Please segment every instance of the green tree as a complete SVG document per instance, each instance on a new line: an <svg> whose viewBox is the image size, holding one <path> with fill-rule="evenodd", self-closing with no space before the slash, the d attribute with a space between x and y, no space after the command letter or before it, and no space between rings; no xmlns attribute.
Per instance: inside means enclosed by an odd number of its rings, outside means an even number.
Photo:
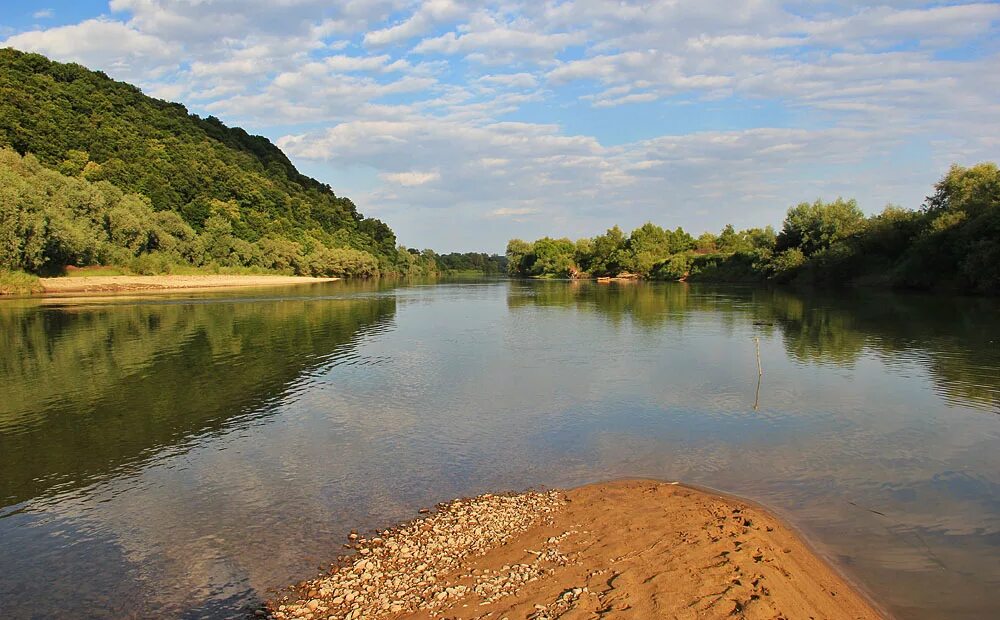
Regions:
<svg viewBox="0 0 1000 620"><path fill-rule="evenodd" d="M660 263L672 254L676 252L674 234L650 222L648 222L642 226L632 231L627 243L631 260L627 268L642 275L648 275L656 264Z"/></svg>
<svg viewBox="0 0 1000 620"><path fill-rule="evenodd" d="M565 238L561 239L553 239L546 237L533 242L534 262L529 270L529 274L534 276L551 275L562 277L569 277L576 268L574 261L575 244L570 240Z"/></svg>
<svg viewBox="0 0 1000 620"><path fill-rule="evenodd" d="M927 199L925 209L931 213L954 212L960 211L970 216L980 215L995 210L1000 203L1000 171L995 163L990 162L976 165L970 168L954 165L950 168L948 173L935 186L935 193Z"/></svg>
<svg viewBox="0 0 1000 620"><path fill-rule="evenodd" d="M709 232L705 232L696 239L694 244L695 250L701 253L710 253L718 251L717 243L717 239L715 235Z"/></svg>
<svg viewBox="0 0 1000 620"><path fill-rule="evenodd" d="M616 275L624 269L622 263L627 261L627 252L625 235L617 225L607 230L605 234L594 237L591 244L592 252L591 262L589 271L595 275Z"/></svg>
<svg viewBox="0 0 1000 620"><path fill-rule="evenodd" d="M508 242L505 254L507 261L508 274L512 276L527 276L533 260L533 245L520 239L513 239Z"/></svg>
<svg viewBox="0 0 1000 620"><path fill-rule="evenodd" d="M835 242L852 236L861 231L866 218L854 199L846 201L839 198L829 203L818 200L813 203L801 203L789 210L784 221L782 231L777 237L776 250L781 251L793 248L801 250L806 257L818 251L827 248Z"/></svg>
<svg viewBox="0 0 1000 620"><path fill-rule="evenodd" d="M682 279L688 276L693 260L691 255L686 253L677 253L655 267L651 275L656 279L673 281Z"/></svg>

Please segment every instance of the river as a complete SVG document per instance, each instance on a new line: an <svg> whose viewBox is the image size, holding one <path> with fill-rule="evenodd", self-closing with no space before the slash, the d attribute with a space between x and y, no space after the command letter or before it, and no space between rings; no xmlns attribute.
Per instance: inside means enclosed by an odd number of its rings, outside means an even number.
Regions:
<svg viewBox="0 0 1000 620"><path fill-rule="evenodd" d="M0 605L3 618L237 617L279 587L312 575L338 554L349 530L390 526L441 500L495 490L571 485L626 476L680 480L756 500L784 517L881 604L901 618L986 618L1000 609L1000 300L862 292L814 293L690 284L601 284L586 282L470 280L429 283L336 283L251 291L130 297L7 300L0 302Z"/></svg>

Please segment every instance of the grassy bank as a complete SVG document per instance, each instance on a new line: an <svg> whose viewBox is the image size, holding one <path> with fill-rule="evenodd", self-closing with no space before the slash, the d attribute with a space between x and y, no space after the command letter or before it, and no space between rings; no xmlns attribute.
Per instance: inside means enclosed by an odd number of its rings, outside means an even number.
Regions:
<svg viewBox="0 0 1000 620"><path fill-rule="evenodd" d="M24 295L41 292L42 288L39 277L19 271L0 271L0 295Z"/></svg>

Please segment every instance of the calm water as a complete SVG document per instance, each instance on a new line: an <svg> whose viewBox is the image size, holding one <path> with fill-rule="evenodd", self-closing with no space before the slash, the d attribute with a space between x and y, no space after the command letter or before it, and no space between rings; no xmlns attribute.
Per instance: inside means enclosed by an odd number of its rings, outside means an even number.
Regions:
<svg viewBox="0 0 1000 620"><path fill-rule="evenodd" d="M348 530L392 524L437 501L491 490L575 484L624 476L648 476L706 485L757 500L787 517L889 609L903 618L993 618L1000 607L1000 303L996 300L862 294L820 296L754 289L668 285L605 286L588 283L497 281L416 286L329 284L261 292L134 299L0 301L0 613L1 617L229 617L336 556ZM758 388L753 338L759 337L764 376Z"/></svg>

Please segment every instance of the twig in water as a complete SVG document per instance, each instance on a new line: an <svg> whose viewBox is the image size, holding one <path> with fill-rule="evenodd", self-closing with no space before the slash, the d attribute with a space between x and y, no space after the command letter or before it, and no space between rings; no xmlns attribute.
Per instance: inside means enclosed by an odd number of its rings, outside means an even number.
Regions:
<svg viewBox="0 0 1000 620"><path fill-rule="evenodd" d="M758 370L758 377L762 376L762 370L760 354L760 342L759 337L755 337L756 353L757 362Z"/></svg>
<svg viewBox="0 0 1000 620"><path fill-rule="evenodd" d="M758 380L756 388L755 400L753 410L757 411L759 407L759 398L762 374L762 368L760 354L760 342L759 337L754 337L755 343L758 372Z"/></svg>
<svg viewBox="0 0 1000 620"><path fill-rule="evenodd" d="M759 375L756 389L754 407L753 405L753 410L756 411L759 409L759 398L761 382L761 375Z"/></svg>

